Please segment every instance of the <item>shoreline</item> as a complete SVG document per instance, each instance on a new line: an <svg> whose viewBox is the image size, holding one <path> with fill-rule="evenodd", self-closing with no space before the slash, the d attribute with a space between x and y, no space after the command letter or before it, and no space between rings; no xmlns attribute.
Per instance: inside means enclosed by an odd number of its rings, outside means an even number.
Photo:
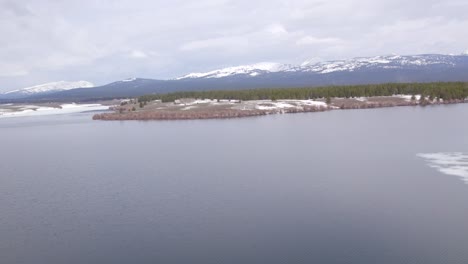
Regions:
<svg viewBox="0 0 468 264"><path fill-rule="evenodd" d="M9 118L25 117L40 116L59 115L79 113L90 111L104 111L109 109L109 106L104 105L96 103L92 104L85 104L67 103L63 104L53 103L47 104L35 104L25 105L6 104L0 105L0 119Z"/></svg>
<svg viewBox="0 0 468 264"><path fill-rule="evenodd" d="M166 103L159 101L150 102L149 105L143 105L136 102L125 103L120 106L113 108L114 112L95 114L92 120L114 121L139 120L144 121L155 120L192 120L237 118L270 115L275 114L285 114L319 112L337 110L382 108L406 106L422 106L452 104L467 103L467 100L450 100L446 101L428 100L411 100L411 95L395 95L397 96L346 98L332 98L328 105L324 99L316 100L255 100L249 101L227 100L203 100L189 99L175 100L178 102Z"/></svg>

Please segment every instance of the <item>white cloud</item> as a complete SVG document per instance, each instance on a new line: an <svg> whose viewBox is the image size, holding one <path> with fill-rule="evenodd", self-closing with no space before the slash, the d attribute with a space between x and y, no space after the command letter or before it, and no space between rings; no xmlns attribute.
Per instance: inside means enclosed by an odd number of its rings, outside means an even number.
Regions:
<svg viewBox="0 0 468 264"><path fill-rule="evenodd" d="M288 32L283 25L279 24L273 24L267 27L267 32L274 35L279 36L283 35L288 34Z"/></svg>
<svg viewBox="0 0 468 264"><path fill-rule="evenodd" d="M146 53L140 50L132 50L129 55L130 58L139 59L147 58L149 56Z"/></svg>
<svg viewBox="0 0 468 264"><path fill-rule="evenodd" d="M306 36L297 40L296 43L298 45L306 45L325 44L332 44L337 43L341 41L339 38L318 38L310 36Z"/></svg>
<svg viewBox="0 0 468 264"><path fill-rule="evenodd" d="M17 66L5 65L0 65L0 77L15 77L24 76L29 74L28 70L25 69Z"/></svg>
<svg viewBox="0 0 468 264"><path fill-rule="evenodd" d="M220 38L215 38L200 40L193 41L183 44L180 48L180 50L185 51L193 51L205 49L217 49L221 48L226 49L240 49L245 47L248 45L248 41L244 38L240 37L222 37Z"/></svg>

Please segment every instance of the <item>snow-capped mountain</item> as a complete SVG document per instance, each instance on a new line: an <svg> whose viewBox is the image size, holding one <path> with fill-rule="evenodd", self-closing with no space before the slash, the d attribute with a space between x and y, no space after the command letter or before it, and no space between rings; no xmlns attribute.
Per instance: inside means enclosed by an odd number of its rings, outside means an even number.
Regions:
<svg viewBox="0 0 468 264"><path fill-rule="evenodd" d="M433 65L455 66L455 62L453 60L453 56L437 55L429 55L407 56L391 55L389 56L379 56L368 58L356 58L348 60L342 60L326 62L322 62L311 64L303 64L301 68L302 71L308 71L325 74L334 72L347 71L351 72L356 70L365 69L392 69L415 68Z"/></svg>
<svg viewBox="0 0 468 264"><path fill-rule="evenodd" d="M263 74L283 72L307 72L321 74L327 74L335 72L351 72L359 70L372 69L404 69L419 68L434 65L441 65L451 67L455 66L457 58L455 55L419 55L409 56L390 55L386 56L381 56L362 58L356 58L345 60L341 60L321 62L314 62L306 61L300 65L296 65L275 63L263 63L248 65L231 67L200 73L191 73L178 78L177 80L185 79L206 78L220 78L238 75L252 76L253 77ZM468 51L463 54L468 55Z"/></svg>
<svg viewBox="0 0 468 264"><path fill-rule="evenodd" d="M255 64L231 67L210 71L209 72L191 73L181 77L177 78L177 80L191 78L220 78L239 74L243 74L252 76L256 76L262 73L277 72L286 70L290 67L284 64L267 62L262 62L264 63L259 63Z"/></svg>
<svg viewBox="0 0 468 264"><path fill-rule="evenodd" d="M9 94L0 95L0 102L31 101L57 101L76 102L82 100L105 100L113 98L124 98L157 93L167 93L183 91L253 89L266 88L280 88L367 84L389 83L432 82L468 82L468 54L454 55L425 54L408 56L390 55L321 62L310 60L298 65L274 63L262 63L224 68L216 70L188 74L176 79L162 80L135 78L126 79L90 89L71 89L75 87L88 87L92 85L84 83L68 86L56 85L47 85L32 87L13 92ZM16 94L17 97L4 97Z"/></svg>
<svg viewBox="0 0 468 264"><path fill-rule="evenodd" d="M86 81L78 81L74 82L62 81L52 82L34 86L15 90L6 92L0 95L0 97L16 98L23 97L40 94L46 94L56 92L69 90L79 88L90 88L95 87L93 83Z"/></svg>

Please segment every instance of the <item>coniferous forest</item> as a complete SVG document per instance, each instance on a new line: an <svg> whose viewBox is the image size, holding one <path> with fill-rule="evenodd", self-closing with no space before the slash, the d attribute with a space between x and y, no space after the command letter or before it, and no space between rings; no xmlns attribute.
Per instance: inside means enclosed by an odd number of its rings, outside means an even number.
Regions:
<svg viewBox="0 0 468 264"><path fill-rule="evenodd" d="M454 100L462 100L468 97L468 83L460 82L451 82L441 83L393 83L373 85L335 86L319 87L287 88L240 90L193 91L146 95L139 97L139 102L146 102L156 100L161 100L164 102L171 102L178 99L185 98L216 99L245 100L265 100L294 99L301 100L323 98L338 98L389 96L400 94L411 95L422 95L426 97L437 99L442 99L447 101Z"/></svg>

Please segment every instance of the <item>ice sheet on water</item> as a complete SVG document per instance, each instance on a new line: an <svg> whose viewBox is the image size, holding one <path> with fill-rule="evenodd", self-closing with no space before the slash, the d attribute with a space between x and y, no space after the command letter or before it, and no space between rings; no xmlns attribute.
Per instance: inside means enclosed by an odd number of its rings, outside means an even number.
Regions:
<svg viewBox="0 0 468 264"><path fill-rule="evenodd" d="M88 111L95 111L108 110L110 106L106 106L99 104L78 104L73 103L69 104L61 104L60 108L54 107L26 105L20 107L21 111L13 111L7 110L0 108L0 118L14 117L31 116L57 115L61 114L65 114L78 113Z"/></svg>
<svg viewBox="0 0 468 264"><path fill-rule="evenodd" d="M461 178L464 182L468 184L468 153L456 152L444 152L440 153L421 153L417 156L426 160L429 166L436 169L442 173L449 175L457 176Z"/></svg>

